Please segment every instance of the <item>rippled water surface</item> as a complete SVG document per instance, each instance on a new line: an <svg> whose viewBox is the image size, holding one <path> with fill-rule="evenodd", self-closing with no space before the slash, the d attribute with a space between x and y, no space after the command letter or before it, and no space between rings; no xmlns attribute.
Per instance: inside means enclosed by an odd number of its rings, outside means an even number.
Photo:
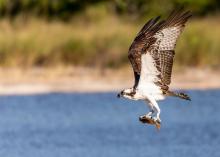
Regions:
<svg viewBox="0 0 220 157"><path fill-rule="evenodd" d="M147 107L143 102L131 101L123 99L116 99L116 93L73 94L75 93L64 94L56 93L51 94L20 96L0 96L0 156L3 157L149 157L220 157L220 90L207 90L202 91L192 90L187 93L191 95L192 101L185 101L175 98L170 98L160 103L161 111L162 127L159 133L153 126L141 124L138 120L138 117L148 111Z"/></svg>

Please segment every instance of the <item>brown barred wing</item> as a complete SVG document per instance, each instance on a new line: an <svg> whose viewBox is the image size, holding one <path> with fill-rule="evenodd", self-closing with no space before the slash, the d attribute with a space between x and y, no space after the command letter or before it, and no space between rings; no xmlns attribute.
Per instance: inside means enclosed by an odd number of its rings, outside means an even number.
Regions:
<svg viewBox="0 0 220 157"><path fill-rule="evenodd" d="M157 83L164 91L168 90L168 86L171 81L172 66L173 66L174 51L176 44L176 42L184 27L186 22L191 16L190 11L186 12L182 9L178 9L173 11L167 19L159 22L159 17L149 20L144 26L135 38L129 49L128 56L134 71L135 83L134 87L136 87L139 81L141 73L145 68L150 71L153 70L148 68L144 66L149 66L149 68L153 68L154 71L161 73L156 77ZM148 62L154 62L148 64L146 62L143 67L143 55ZM155 70L155 66L151 66L155 63L157 71ZM150 75L145 69L146 75ZM157 61L159 56L159 62Z"/></svg>
<svg viewBox="0 0 220 157"><path fill-rule="evenodd" d="M191 17L191 13L189 11L185 12L184 13L183 9L179 9L181 10L176 10L172 12L165 22L162 29L161 30L157 32L156 36L158 36L158 41L160 38L159 50L160 64L161 74L162 80L161 78L162 84L167 90L168 88L168 86L171 82L171 78L173 62L175 53L174 51L176 44L177 40L179 37L185 26L185 24L190 17Z"/></svg>
<svg viewBox="0 0 220 157"><path fill-rule="evenodd" d="M152 36L161 29L165 21L162 21L158 22L158 21L160 17L156 17L156 18L150 20L145 24L141 30L137 35L131 45L128 52L128 57L132 66L134 72L135 82L134 87L137 87L139 80L142 66L141 68L141 64L142 65L141 61L142 53L148 52L147 51L147 49L151 47L156 42L156 38L155 38Z"/></svg>
<svg viewBox="0 0 220 157"><path fill-rule="evenodd" d="M174 50L162 50L164 51L160 51L159 55L160 61L160 65L161 73L162 81L165 85L169 85L171 82L171 78L173 63L175 53Z"/></svg>

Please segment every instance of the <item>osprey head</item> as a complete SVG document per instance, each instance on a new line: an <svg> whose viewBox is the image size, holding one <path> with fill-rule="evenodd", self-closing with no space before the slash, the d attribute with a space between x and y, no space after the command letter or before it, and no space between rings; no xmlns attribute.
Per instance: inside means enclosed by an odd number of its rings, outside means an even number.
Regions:
<svg viewBox="0 0 220 157"><path fill-rule="evenodd" d="M125 89L120 92L120 94L119 92L117 96L118 98L123 97L127 98L132 97L136 94L136 92L134 88L133 87L131 88Z"/></svg>

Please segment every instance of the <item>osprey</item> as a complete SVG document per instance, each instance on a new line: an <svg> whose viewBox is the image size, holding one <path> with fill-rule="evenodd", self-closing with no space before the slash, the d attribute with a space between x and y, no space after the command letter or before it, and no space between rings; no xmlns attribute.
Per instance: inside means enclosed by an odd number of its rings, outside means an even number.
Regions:
<svg viewBox="0 0 220 157"><path fill-rule="evenodd" d="M190 97L183 93L177 93L169 90L169 86L171 82L171 76L174 57L175 53L174 49L175 49L176 42L184 27L186 22L191 16L190 11L184 12L183 9L173 10L166 20L159 21L160 17L159 16L148 21L143 27L137 35L131 45L128 52L128 57L131 64L133 68L135 81L133 87L121 91L117 96L127 98L133 100L144 100L148 105L150 109L150 112L140 117L140 121L144 122L144 119L148 118L152 119L154 123L161 124L160 113L160 109L157 103L160 100L164 100L168 96L173 96L188 100L190 100Z"/></svg>

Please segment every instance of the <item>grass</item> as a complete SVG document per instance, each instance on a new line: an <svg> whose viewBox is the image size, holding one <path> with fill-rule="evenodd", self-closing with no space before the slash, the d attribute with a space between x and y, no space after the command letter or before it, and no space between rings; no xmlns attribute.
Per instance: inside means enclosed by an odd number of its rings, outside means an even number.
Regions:
<svg viewBox="0 0 220 157"><path fill-rule="evenodd" d="M105 6L97 5L98 6L88 8L82 13L77 15L70 21L66 23L59 21L47 21L37 18L30 18L26 19L21 17L21 16L12 21L3 18L0 22L0 65L3 66L18 67L49 66L57 66L61 65L68 66L72 66L119 67L128 64L127 51L133 39L145 21L126 20L130 17L119 17L107 10ZM208 17L201 19L194 19L189 22L180 39L177 44L176 57L175 64L182 66L203 66L218 67L220 64L220 43L219 45L220 37L220 23L219 21L220 17Z"/></svg>

